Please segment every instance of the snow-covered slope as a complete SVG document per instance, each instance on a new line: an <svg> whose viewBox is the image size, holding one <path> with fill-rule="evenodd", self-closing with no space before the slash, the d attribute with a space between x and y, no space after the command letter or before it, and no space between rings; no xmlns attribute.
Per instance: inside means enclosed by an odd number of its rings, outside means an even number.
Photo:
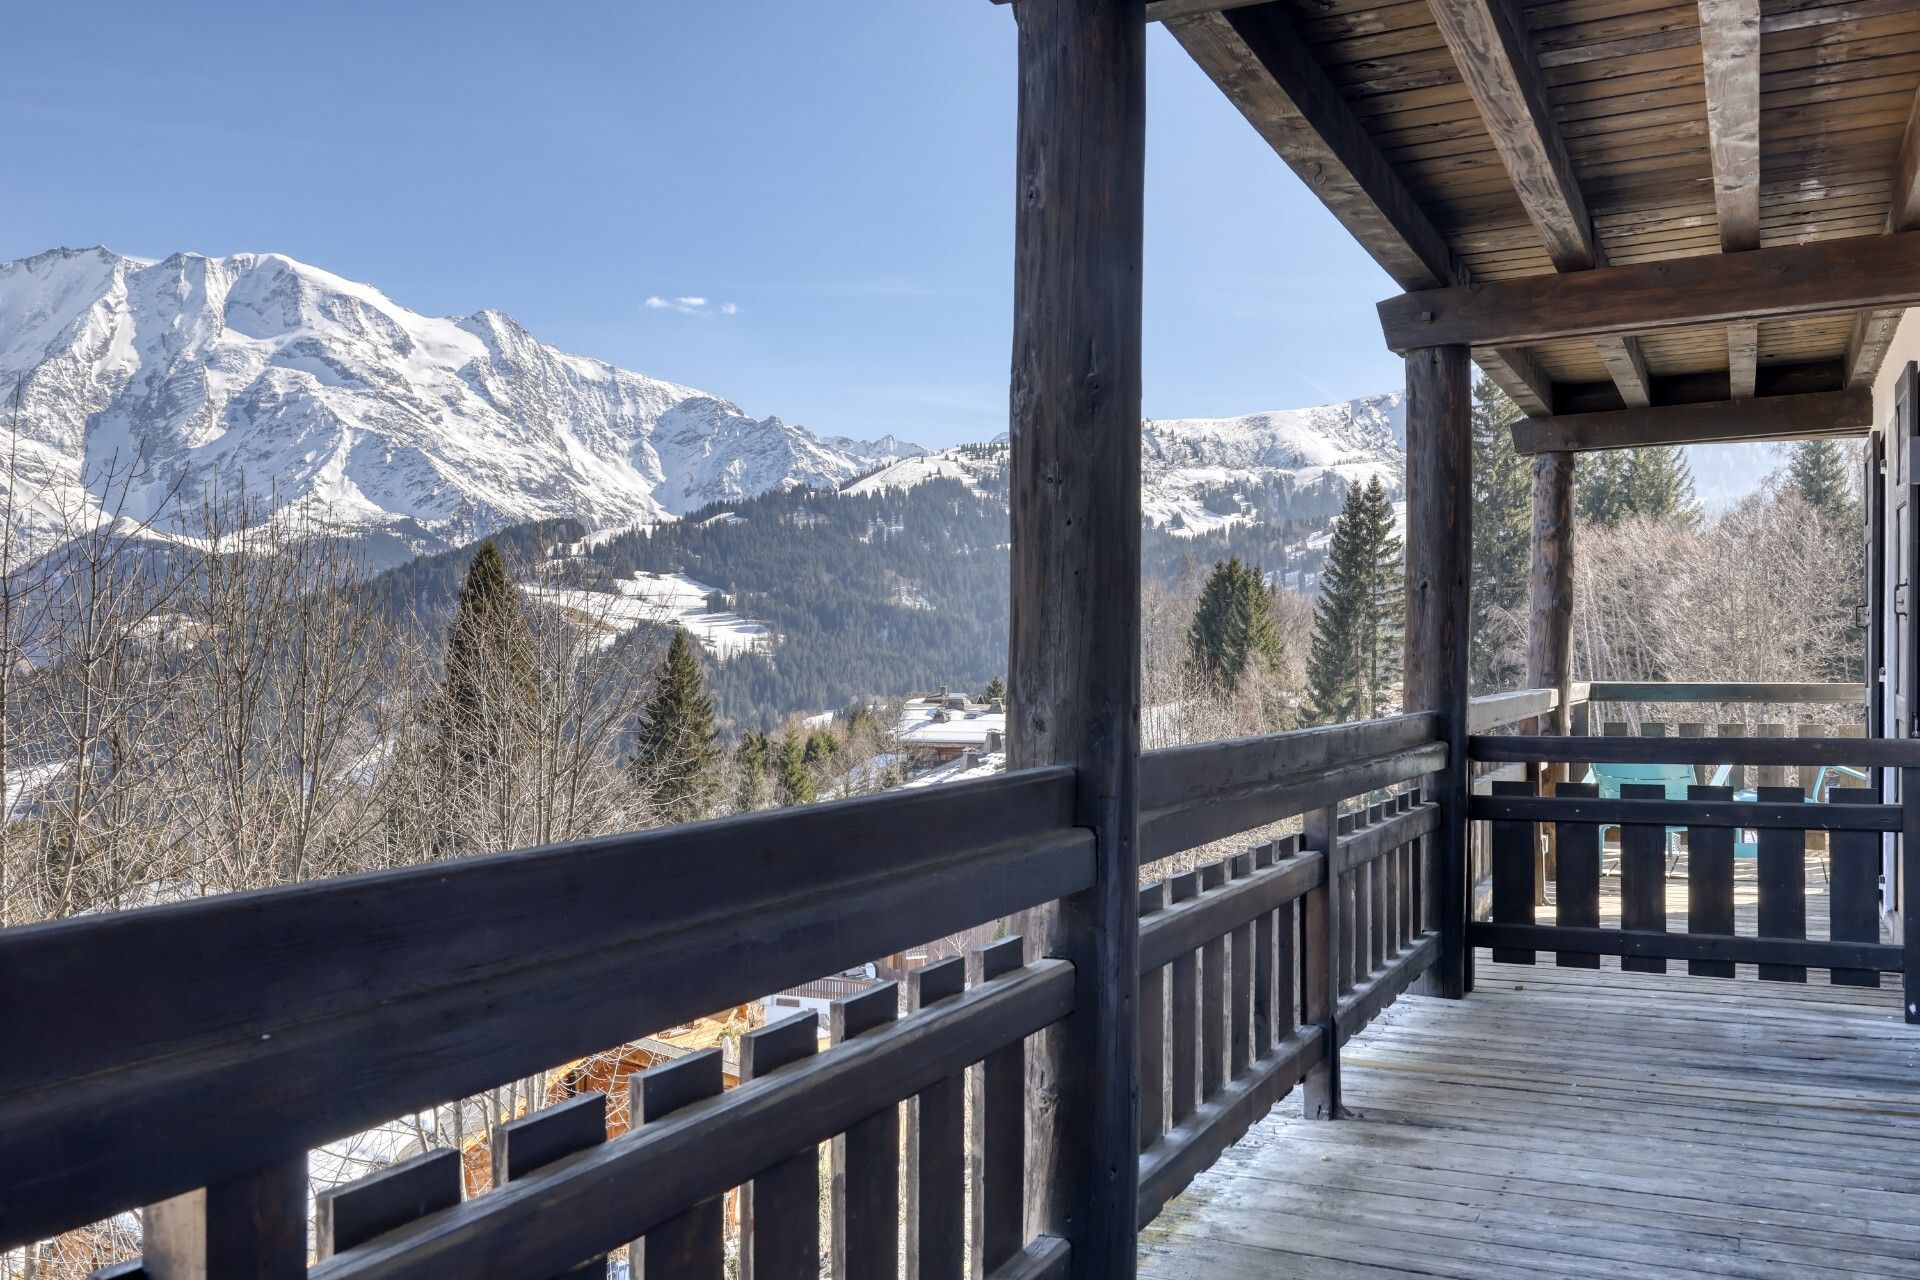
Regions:
<svg viewBox="0 0 1920 1280"><path fill-rule="evenodd" d="M1173 532L1193 535L1230 524L1293 515L1311 518L1332 514L1349 484L1379 477L1396 496L1404 484L1405 417L1403 396L1396 391L1330 405L1217 419L1147 420L1143 425L1142 490L1145 519ZM957 479L978 492L1004 485L1008 455L1004 442L991 445L970 445L901 460L847 486L846 493L866 493L910 487L940 477Z"/></svg>
<svg viewBox="0 0 1920 1280"><path fill-rule="evenodd" d="M280 510L310 498L338 523L394 532L417 547L457 544L501 525L538 518L575 517L595 528L661 519L708 504L795 485L831 486L921 450L905 442L823 439L774 417L755 420L719 397L553 349L495 310L460 319L423 317L368 287L275 254L177 255L154 263L95 249L55 250L0 266L0 404L21 387L20 440L6 496L37 543L57 538L62 521L98 519L110 470L138 467L122 510L136 519L167 509L191 514L215 488L238 489Z"/></svg>

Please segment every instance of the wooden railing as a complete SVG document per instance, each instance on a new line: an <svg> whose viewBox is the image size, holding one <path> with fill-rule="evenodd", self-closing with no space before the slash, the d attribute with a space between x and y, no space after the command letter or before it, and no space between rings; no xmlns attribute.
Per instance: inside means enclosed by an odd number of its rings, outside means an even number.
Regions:
<svg viewBox="0 0 1920 1280"><path fill-rule="evenodd" d="M1643 737L1475 736L1468 751L1474 765L1499 769L1471 802L1470 815L1487 826L1488 918L1469 925L1469 941L1491 949L1495 961L1534 963L1538 951L1553 951L1559 965L1598 966L1602 955L1621 956L1624 969L1657 972L1684 960L1690 973L1732 977L1739 963L1756 964L1761 980L1805 982L1809 968L1826 969L1834 984L1878 985L1883 972L1902 973L1907 1021L1920 1021L1920 921L1909 889L1900 945L1881 941L1881 871L1884 849L1898 850L1898 877L1911 887L1920 875L1920 743L1849 736L1827 737L1820 725L1806 736L1744 736L1734 724L1709 737L1703 723L1685 723L1677 739L1643 725ZM1586 728L1578 712L1595 703L1865 703L1860 685L1597 683L1576 688L1575 728ZM1583 777L1589 764L1694 766L1698 780L1677 800L1660 784L1623 782L1618 798L1602 798L1591 782L1549 780L1556 765ZM1828 937L1808 937L1809 832L1825 842L1830 888ZM1618 829L1619 927L1601 927L1602 829ZM1849 765L1867 777L1817 795L1782 783L1788 769L1803 775ZM1756 910L1751 933L1736 928L1736 853L1753 858ZM1669 932L1667 902L1669 869L1685 852L1686 932ZM1737 800L1734 785L1749 767L1761 783L1755 794ZM1538 922L1551 881L1553 923ZM1878 781L1887 769L1898 773L1898 787L1882 791Z"/></svg>
<svg viewBox="0 0 1920 1280"><path fill-rule="evenodd" d="M0 1250L142 1207L145 1259L109 1269L114 1276L302 1276L381 1277L570 1274L625 1249L636 1264L668 1256L681 1276L720 1277L725 1196L739 1188L738 1248L756 1278L815 1273L817 1241L829 1239L837 1275L888 1274L903 1243L922 1277L1064 1275L1066 1244L1025 1234L1028 1038L1073 1016L1081 977L1066 958L1024 955L1018 936L912 974L904 1018L892 984L835 1003L827 1048L806 1012L745 1035L736 1087L723 1090L718 1053L695 1054L633 1077L629 1131L608 1140L605 1096L587 1092L494 1130L492 1191L464 1197L460 1154L436 1150L319 1196L309 1223L307 1156L312 1148L700 1016L1087 890L1095 875L1090 832L1074 825L1074 772L1044 768L973 782L16 929L0 936ZM1148 859L1242 836L1243 846L1144 892L1139 941L1143 1002L1142 1221L1301 1079L1323 1114L1338 1113L1338 1047L1434 962L1433 871L1421 854L1436 811L1404 786L1446 765L1435 716L1421 716L1147 754L1140 764L1141 844ZM830 1143L833 1174L822 1232L818 1151ZM1302 817L1297 836L1242 834Z"/></svg>
<svg viewBox="0 0 1920 1280"><path fill-rule="evenodd" d="M1302 832L1266 839L1142 889L1139 952L1141 1167L1138 1220L1143 1224L1298 1084L1307 1083L1309 1111L1330 1118L1339 1113L1339 1054L1342 1046L1434 964L1438 954L1432 890L1438 879L1425 838L1438 826L1439 808L1408 788L1447 765L1436 716L1410 715L1388 720L1150 753L1142 761L1143 844L1149 859L1292 818L1302 819Z"/></svg>

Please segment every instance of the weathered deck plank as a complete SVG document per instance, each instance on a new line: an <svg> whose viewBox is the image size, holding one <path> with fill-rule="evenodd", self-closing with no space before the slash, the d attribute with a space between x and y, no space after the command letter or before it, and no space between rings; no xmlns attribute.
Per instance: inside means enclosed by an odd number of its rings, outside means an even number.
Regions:
<svg viewBox="0 0 1920 1280"><path fill-rule="evenodd" d="M1749 965L1734 979L1623 972L1611 957L1598 970L1492 964L1481 951L1476 991L1463 1002L1403 999L1350 1045L1343 1064L1350 1121L1307 1122L1283 1106L1169 1205L1141 1237L1141 1276L1164 1280L1210 1277L1508 1280L1610 1280L1629 1276L1851 1279L1920 1276L1920 1054L1920 1032L1901 1024L1897 990L1829 986L1818 969L1808 985L1757 982ZM1809 895L1810 932L1824 936L1825 886L1815 876ZM1751 868L1742 867L1741 930L1752 929ZM1602 916L1617 921L1617 879L1609 877Z"/></svg>

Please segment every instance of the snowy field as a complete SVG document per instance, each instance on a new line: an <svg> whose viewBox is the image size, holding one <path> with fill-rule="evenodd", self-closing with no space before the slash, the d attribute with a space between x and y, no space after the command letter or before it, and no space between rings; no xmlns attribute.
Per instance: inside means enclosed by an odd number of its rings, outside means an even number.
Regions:
<svg viewBox="0 0 1920 1280"><path fill-rule="evenodd" d="M641 572L617 582L613 591L523 585L522 589L532 598L551 604L603 633L606 645L646 623L677 625L688 632L711 654L724 660L745 653L770 653L774 637L768 624L732 612L711 610L707 600L718 589L681 574L656 574Z"/></svg>

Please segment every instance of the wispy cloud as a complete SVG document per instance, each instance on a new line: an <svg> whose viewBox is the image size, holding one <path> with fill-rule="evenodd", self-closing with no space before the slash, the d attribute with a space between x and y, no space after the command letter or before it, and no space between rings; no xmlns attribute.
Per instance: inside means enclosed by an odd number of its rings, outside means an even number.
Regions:
<svg viewBox="0 0 1920 1280"><path fill-rule="evenodd" d="M681 314L697 316L709 316L714 315L733 316L739 314L739 306L732 302L714 302L705 296L687 295L671 297L652 295L643 300L642 306L647 310L676 312Z"/></svg>

